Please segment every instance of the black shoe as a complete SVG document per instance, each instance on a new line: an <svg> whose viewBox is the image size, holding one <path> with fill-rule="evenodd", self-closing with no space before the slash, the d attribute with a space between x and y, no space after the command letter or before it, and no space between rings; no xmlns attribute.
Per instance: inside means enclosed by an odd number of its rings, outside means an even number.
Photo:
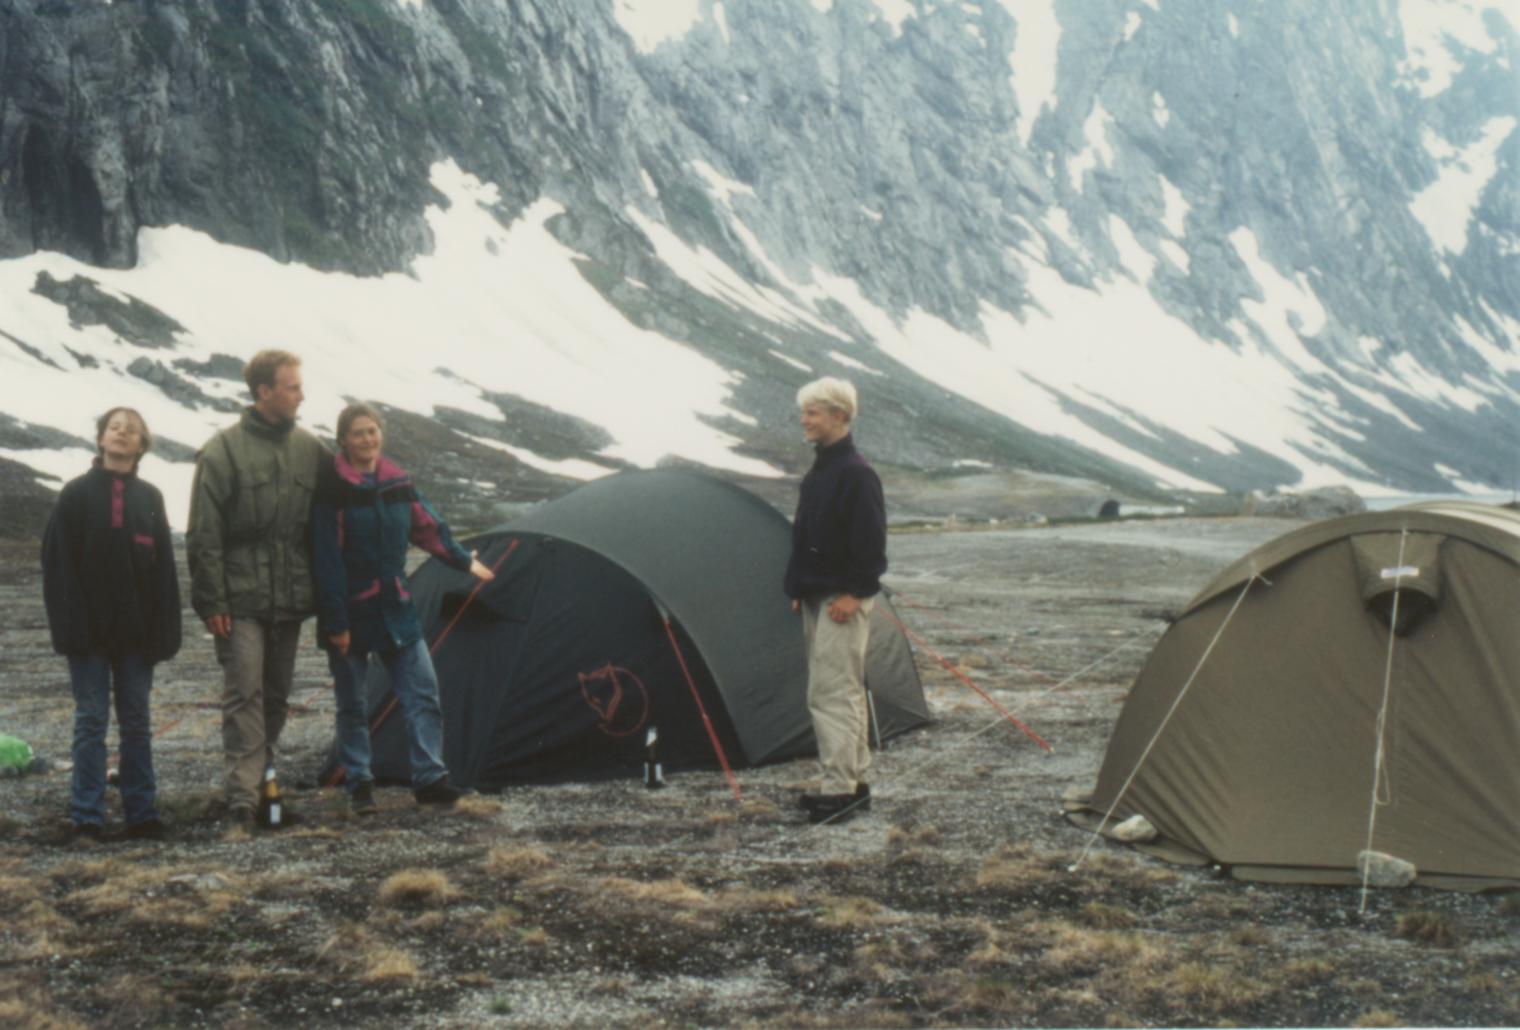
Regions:
<svg viewBox="0 0 1520 1030"><path fill-rule="evenodd" d="M351 811L356 815L362 817L371 816L377 814L379 810L374 797L374 783L367 780L359 783L351 793L350 798Z"/></svg>
<svg viewBox="0 0 1520 1030"><path fill-rule="evenodd" d="M862 813L866 801L853 794L840 794L836 795L820 795L818 803L808 810L808 822L815 825L839 825Z"/></svg>
<svg viewBox="0 0 1520 1030"><path fill-rule="evenodd" d="M414 791L414 796L418 805L430 805L448 808L454 806L460 798L472 792L451 784L447 775Z"/></svg>
<svg viewBox="0 0 1520 1030"><path fill-rule="evenodd" d="M167 835L166 825L157 817L127 825L125 832L125 836L130 839L147 840L163 840Z"/></svg>
<svg viewBox="0 0 1520 1030"><path fill-rule="evenodd" d="M799 806L805 811L811 812L822 805L832 804L833 799L847 795L830 795L805 793L799 797ZM860 802L855 808L861 812L870 810L870 799L871 793L869 783L857 782L857 786L853 796L854 800Z"/></svg>

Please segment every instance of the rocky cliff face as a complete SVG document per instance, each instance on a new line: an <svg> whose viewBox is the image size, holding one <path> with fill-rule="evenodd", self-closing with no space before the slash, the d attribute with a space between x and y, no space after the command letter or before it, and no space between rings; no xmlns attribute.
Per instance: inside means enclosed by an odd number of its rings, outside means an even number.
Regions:
<svg viewBox="0 0 1520 1030"><path fill-rule="evenodd" d="M425 210L440 201L429 171L445 158L500 189L496 212L505 225L542 197L564 208L550 227L631 323L698 348L738 375L734 402L759 425L728 425L752 454L779 458L796 375L779 376L764 347L782 339L819 372L841 339L880 343L877 310L904 329L904 348L877 355L869 390L884 427L878 450L893 462L933 468L948 456L1091 477L1146 492L1155 480L1135 462L1179 470L1184 485L1243 488L1295 482L1308 464L1351 479L1421 490L1509 483L1508 428L1516 418L1513 336L1520 327L1520 85L1515 27L1497 9L1474 15L1461 0L1227 3L1204 0L1030 4L922 0L891 18L872 0L704 0L692 24L656 48L637 46L608 0L355 0L294 4L278 0L0 0L0 257L55 250L103 267L132 268L142 226L183 225L284 260L368 275L403 270L434 245ZM1221 415L1203 429L1109 390L1022 373L1070 430L1057 430L933 370L936 326L1015 357L1024 331L1057 313L1054 291L1133 292L1208 353L1264 354L1296 375L1305 431L1282 448ZM804 309L815 325L716 302L662 252L657 229L715 256L746 281ZM1462 9L1468 34L1413 38L1409 8ZM1419 206L1467 174L1458 226ZM1133 361L1150 346L1145 328L1117 323L1105 346ZM1159 381L1205 374L1185 366L1150 368ZM1406 368L1394 407L1384 399L1402 360Z"/></svg>

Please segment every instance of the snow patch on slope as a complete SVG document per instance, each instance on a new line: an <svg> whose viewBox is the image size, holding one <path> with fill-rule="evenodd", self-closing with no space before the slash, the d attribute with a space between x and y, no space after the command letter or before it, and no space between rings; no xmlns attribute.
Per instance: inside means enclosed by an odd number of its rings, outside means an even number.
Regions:
<svg viewBox="0 0 1520 1030"><path fill-rule="evenodd" d="M1452 47L1488 54L1497 46L1483 22L1484 8L1499 10L1487 4L1477 4L1462 0L1399 0L1398 11L1405 44L1406 58L1401 67L1405 79L1416 87L1424 97L1434 97L1445 91L1463 66Z"/></svg>
<svg viewBox="0 0 1520 1030"><path fill-rule="evenodd" d="M1054 107L1056 103L1056 76L1061 29L1055 13L1053 0L1001 0L1016 22L1015 48L1009 56L1012 86L1018 102L1018 129L1021 141L1027 149L1035 121L1046 106Z"/></svg>
<svg viewBox="0 0 1520 1030"><path fill-rule="evenodd" d="M1494 117L1485 124L1480 138L1465 148L1458 150L1427 131L1425 145L1440 166L1437 180L1420 192L1410 203L1410 210L1421 223L1438 249L1458 254L1465 250L1469 223L1487 185L1493 179L1497 166L1499 148L1515 130L1517 122L1514 117Z"/></svg>
<svg viewBox="0 0 1520 1030"><path fill-rule="evenodd" d="M483 392L513 393L604 427L615 440L604 453L646 467L669 455L756 475L777 476L777 469L731 450L739 442L702 421L738 414L727 406L735 377L694 350L629 324L581 275L576 254L554 239L544 224L562 209L542 199L505 229L490 212L499 192L449 163L434 165L431 179L450 204L426 212L436 243L434 253L417 259L412 274L364 278L286 264L181 227L145 229L139 234L139 266L131 270L96 269L49 252L0 263L0 294L10 303L0 328L30 344L61 368L52 368L8 345L0 346L0 410L24 421L89 438L94 415L117 403L140 408L158 435L195 447L232 416L169 402L160 390L120 370L138 356L202 361L219 352L243 359L273 341L302 355L307 398L302 421L327 434L347 396L370 397L429 417L441 405L501 419ZM125 347L105 326L70 327L65 308L30 291L41 270L66 281L79 274L166 311L188 329L172 353ZM184 526L191 470L185 463L148 466L169 498L176 526ZM72 477L88 464L88 453L82 450L46 470ZM201 381L202 389L236 397L239 385ZM96 358L99 368L81 368L69 350ZM647 390L656 384L666 400L650 406ZM26 463L39 468L42 452L27 452Z"/></svg>

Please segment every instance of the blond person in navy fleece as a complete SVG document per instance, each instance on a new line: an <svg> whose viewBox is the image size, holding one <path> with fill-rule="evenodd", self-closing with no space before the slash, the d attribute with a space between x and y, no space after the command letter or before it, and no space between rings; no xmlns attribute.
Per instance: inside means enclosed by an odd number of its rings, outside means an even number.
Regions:
<svg viewBox="0 0 1520 1030"><path fill-rule="evenodd" d="M870 790L865 778L870 763L868 706L864 678L871 609L887 566L885 505L880 478L855 447L850 431L859 406L854 385L838 378L823 378L805 385L797 395L804 438L817 450L814 464L801 483L784 586L795 610L801 613L809 669L808 704L818 744L822 776L819 794L803 794L801 803L813 823L839 823L869 808Z"/></svg>

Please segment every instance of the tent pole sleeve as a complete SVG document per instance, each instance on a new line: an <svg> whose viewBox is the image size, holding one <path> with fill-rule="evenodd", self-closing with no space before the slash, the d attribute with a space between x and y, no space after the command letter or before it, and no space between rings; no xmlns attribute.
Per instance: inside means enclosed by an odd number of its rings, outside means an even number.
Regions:
<svg viewBox="0 0 1520 1030"><path fill-rule="evenodd" d="M727 779L734 798L737 802L742 799L740 786L727 758L694 682L687 663L675 637L669 615L663 615L662 619L668 638L677 658L714 750Z"/></svg>

